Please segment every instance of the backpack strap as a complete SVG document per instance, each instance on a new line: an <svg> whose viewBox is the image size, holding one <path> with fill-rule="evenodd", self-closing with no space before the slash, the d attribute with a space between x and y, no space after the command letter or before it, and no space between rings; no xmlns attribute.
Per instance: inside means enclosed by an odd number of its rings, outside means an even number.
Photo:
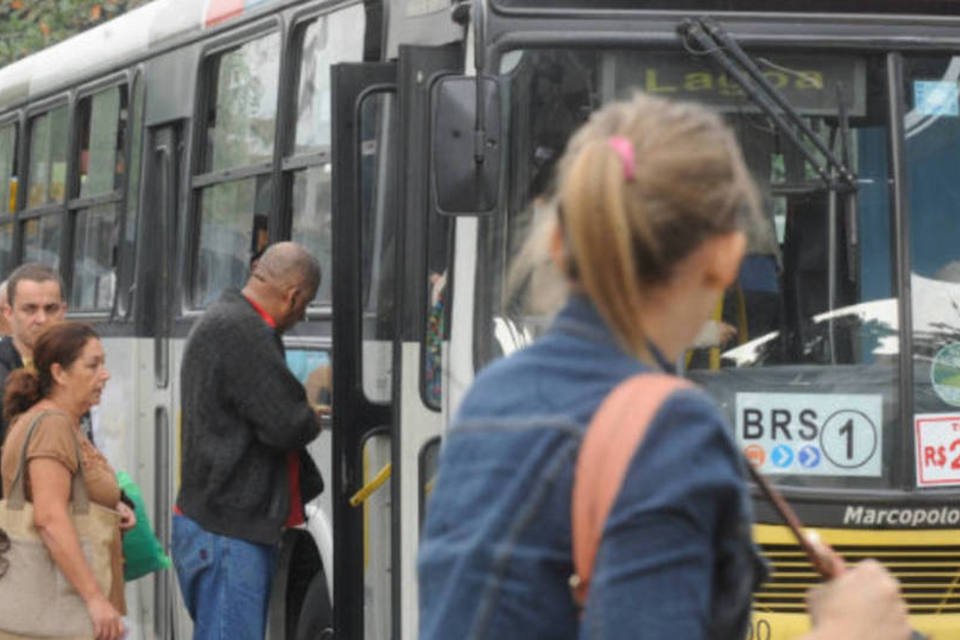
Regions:
<svg viewBox="0 0 960 640"><path fill-rule="evenodd" d="M569 580L574 599L581 608L585 605L595 560L601 541L607 517L619 492L629 465L643 439L648 426L667 397L677 390L693 387L692 383L679 377L658 373L646 373L636 375L619 384L602 402L586 431L577 459L572 498L572 533L573 555L575 573Z"/></svg>

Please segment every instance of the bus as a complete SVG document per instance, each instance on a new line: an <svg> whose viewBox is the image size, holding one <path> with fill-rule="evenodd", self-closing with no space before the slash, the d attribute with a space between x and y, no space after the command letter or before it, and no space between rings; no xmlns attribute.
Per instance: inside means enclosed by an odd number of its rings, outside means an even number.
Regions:
<svg viewBox="0 0 960 640"><path fill-rule="evenodd" d="M641 91L702 102L720 112L736 133L763 198L766 221L750 232L749 256L698 345L677 364L718 399L739 446L793 504L803 520L850 561L876 556L899 578L915 627L936 639L960 635L960 266L960 10L958 0L553 0L158 0L0 70L0 273L31 259L55 265L63 275L71 317L91 322L104 337L113 378L94 417L96 443L140 484L159 537L167 545L179 466L179 364L189 327L222 288L243 284L251 256L272 240L303 242L322 262L323 284L303 323L284 337L289 363L314 401L332 404L329 428L309 447L328 483L304 527L286 531L268 618L269 638L413 639L417 636L416 551L445 429L478 369L533 340L549 324L549 306L522 305L525 292L545 293L543 281L512 282L508 270L550 199L555 164L571 132L603 103ZM804 592L819 580L773 509L755 492L755 536L774 572L756 594L750 639L783 640L805 631ZM127 585L133 638L186 638L191 630L171 571Z"/></svg>
<svg viewBox="0 0 960 640"><path fill-rule="evenodd" d="M493 0L474 6L474 53L464 73L476 77L476 105L467 116L499 151L493 163L477 148L473 164L457 174L474 201L462 206L447 158L434 156L433 191L435 207L454 219L451 293L453 302L444 393L450 410L477 368L525 344L541 330L549 319L517 302L509 266L552 189L553 166L571 131L601 104L637 91L705 103L724 116L742 146L747 164L761 192L766 221L749 230L748 257L697 345L677 363L685 375L709 390L727 414L738 447L780 488L807 525L813 527L850 562L875 556L900 580L914 627L936 638L960 634L960 606L955 585L960 572L958 488L960 484L960 361L960 224L957 163L950 158L960 147L960 23L957 2L754 2L747 0L536 2L529 0ZM774 508L754 490L755 536L773 572L755 595L750 639L767 640L799 637L808 627L803 594L819 579ZM445 139L443 89L438 94L433 135ZM542 290L534 280L519 290Z"/></svg>
<svg viewBox="0 0 960 640"><path fill-rule="evenodd" d="M186 335L207 304L225 287L243 285L252 258L271 240L294 238L310 249L323 266L323 283L298 330L285 337L287 360L314 403L332 403L332 188L331 65L379 58L380 36L365 27L374 8L359 2L158 0L0 69L0 272L6 274L21 262L40 261L61 271L70 318L91 322L103 337L113 378L93 416L95 441L117 469L126 470L139 484L158 537L169 548L172 510L178 484L180 457L179 368ZM270 607L271 638L318 637L333 625L333 486L309 508L309 524L286 533ZM127 584L128 620L132 638L190 638L190 624L171 569ZM308 447L331 486L333 479L330 429ZM371 465L386 455L373 443L367 456Z"/></svg>

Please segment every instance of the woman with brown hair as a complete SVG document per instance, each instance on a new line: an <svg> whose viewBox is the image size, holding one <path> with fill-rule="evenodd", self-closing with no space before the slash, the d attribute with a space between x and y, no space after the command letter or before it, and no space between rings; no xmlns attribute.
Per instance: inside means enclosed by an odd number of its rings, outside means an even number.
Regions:
<svg viewBox="0 0 960 640"><path fill-rule="evenodd" d="M108 593L103 593L82 551L78 534L70 518L71 480L81 467L90 502L118 511L120 516L119 530L127 530L135 524L134 512L123 502L114 471L104 457L81 431L79 419L94 405L98 404L105 384L109 378L103 346L96 332L86 324L63 322L51 326L38 338L34 351L34 367L15 370L7 380L4 398L4 412L11 425L5 440L2 455L2 480L5 495L9 495L21 458L21 452L28 431L36 420L37 425L26 449L26 496L33 504L35 525L53 561L85 602L97 640L118 640L125 632L122 617L125 611L121 540L118 532L111 556L112 582Z"/></svg>

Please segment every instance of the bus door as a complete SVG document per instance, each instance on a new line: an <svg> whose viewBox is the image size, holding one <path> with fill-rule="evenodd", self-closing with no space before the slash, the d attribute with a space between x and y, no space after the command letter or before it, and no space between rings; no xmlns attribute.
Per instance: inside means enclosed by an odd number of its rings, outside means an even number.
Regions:
<svg viewBox="0 0 960 640"><path fill-rule="evenodd" d="M390 575L391 541L390 483L394 313L394 261L398 210L396 198L396 129L397 123L396 66L388 63L348 64L332 66L333 196L333 363L332 492L334 523L334 636L341 638L389 638L392 601Z"/></svg>
<svg viewBox="0 0 960 640"><path fill-rule="evenodd" d="M420 528L435 471L444 421L443 364L449 289L446 284L450 274L452 219L440 217L433 209L433 200L430 195L431 121L430 97L432 87L439 78L454 73L463 73L463 50L460 44L439 47L401 46L399 52L398 82L399 86L403 178L400 187L403 209L400 249L396 267L398 287L398 346L394 387L397 403L393 433L394 560L393 565L394 604L393 611L393 638L409 640L417 638L418 620L416 561Z"/></svg>
<svg viewBox="0 0 960 640"><path fill-rule="evenodd" d="M137 327L137 334L148 338L139 343L139 421L150 428L141 432L152 435L139 438L137 446L138 468L142 470L138 478L158 536L165 548L169 548L171 512L176 490L177 417L175 413L176 383L171 354L173 323L174 276L179 195L179 173L183 165L182 127L178 124L168 124L149 129L144 171L142 230L136 278L140 290L135 292ZM182 606L176 606L178 591L173 571L156 572L152 581L142 580L140 588L153 589L153 598L143 597L140 602L153 602L153 626L157 637L166 638L176 637L173 629L184 625L174 617L186 614Z"/></svg>
<svg viewBox="0 0 960 640"><path fill-rule="evenodd" d="M434 78L453 71L461 56L459 48L401 47L397 64L344 64L333 68L334 142L334 434L335 621L337 638L416 638L416 554L420 521L442 430L439 380L443 322L437 311L445 294L447 232L445 224L431 227L428 192L429 87ZM351 603L364 602L362 610Z"/></svg>

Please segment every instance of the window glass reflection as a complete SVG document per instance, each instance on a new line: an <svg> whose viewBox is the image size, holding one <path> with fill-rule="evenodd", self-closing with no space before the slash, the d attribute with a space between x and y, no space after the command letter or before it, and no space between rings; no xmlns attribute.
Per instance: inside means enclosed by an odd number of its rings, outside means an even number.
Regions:
<svg viewBox="0 0 960 640"><path fill-rule="evenodd" d="M60 244L62 229L61 215L47 215L41 217L29 219L23 223L23 246L24 262L40 262L49 266L56 270L60 264Z"/></svg>
<svg viewBox="0 0 960 640"><path fill-rule="evenodd" d="M331 270L332 260L331 231L331 164L326 163L293 173L292 211L292 238L303 245L319 261L321 269L321 284L314 301L320 304L330 304L332 300L331 292L332 288Z"/></svg>
<svg viewBox="0 0 960 640"><path fill-rule="evenodd" d="M13 263L13 244L14 226L13 222L7 222L0 225L0 272L5 273L9 272Z"/></svg>
<svg viewBox="0 0 960 640"><path fill-rule="evenodd" d="M503 58L504 106L510 120L509 214L505 237L492 234L485 251L500 267L488 300L496 308L506 299L502 312L477 320L488 343L479 345L481 363L522 346L549 324L540 306L523 304L533 296L555 301L563 291L535 265L518 281L507 283L507 267L519 253L529 230L555 214L552 201L555 166L571 133L605 102L630 96L638 88L649 93L706 103L724 117L741 144L746 162L762 194L764 219L748 229L748 253L737 278L716 308L695 345L678 364L715 396L727 413L737 441L744 449L754 444L765 452L760 468L785 485L888 489L895 480L893 463L904 440L899 415L897 318L892 273L889 138L886 65L883 56L750 52L765 75L826 146L858 176L854 196L823 181L803 152L740 87L702 57L681 51L539 50L513 52ZM817 416L818 431L826 430L840 400L868 418L848 429L856 443L876 443L863 449L864 460L846 460L841 434L814 442L800 439L800 412L808 410ZM788 409L792 441L772 427L788 416L771 410ZM792 448L789 455L772 455L783 443ZM807 445L818 448L802 455L801 448Z"/></svg>
<svg viewBox="0 0 960 640"><path fill-rule="evenodd" d="M201 199L199 249L195 271L194 302L200 306L205 306L217 298L224 288L242 286L249 273L249 262L251 255L251 238L256 237L255 231L258 225L265 227L267 214L271 205L270 175L220 184L204 189Z"/></svg>
<svg viewBox="0 0 960 640"><path fill-rule="evenodd" d="M365 9L359 4L318 19L305 28L301 49L302 59L297 97L297 128L294 154L315 153L329 148L331 139L330 84L330 66L339 62L362 60Z"/></svg>
<svg viewBox="0 0 960 640"><path fill-rule="evenodd" d="M397 116L395 94L388 92L369 94L361 104L359 155L360 172L361 282L363 388L367 397L373 402L388 402L392 394L392 344L396 287L396 217L398 213L396 175Z"/></svg>
<svg viewBox="0 0 960 640"><path fill-rule="evenodd" d="M67 107L63 106L31 119L30 166L27 207L32 208L55 202L62 202L65 195L67 159Z"/></svg>
<svg viewBox="0 0 960 640"><path fill-rule="evenodd" d="M114 191L119 185L120 177L125 171L124 149L128 111L126 101L126 88L114 87L82 100L79 111L80 146L78 160L78 172L80 183L80 197L87 197Z"/></svg>
<svg viewBox="0 0 960 640"><path fill-rule="evenodd" d="M109 310L112 306L116 288L115 253L118 232L116 208L116 204L109 204L104 206L78 211L75 216L73 259L74 265L70 301L71 307L78 310Z"/></svg>
<svg viewBox="0 0 960 640"><path fill-rule="evenodd" d="M16 208L16 201L18 181L17 172L17 129L16 125L8 125L0 129L0 215L14 212Z"/></svg>
<svg viewBox="0 0 960 640"><path fill-rule="evenodd" d="M960 213L960 163L956 162L960 132L960 56L930 56L905 59L904 93L907 100L907 112L904 123L908 172L911 249L911 285L915 374L915 413L920 414L955 412L960 405Z"/></svg>
<svg viewBox="0 0 960 640"><path fill-rule="evenodd" d="M209 104L206 125L207 129L206 170L213 171L268 162L272 159L275 134L280 51L280 34L273 33L248 43L211 61L211 77L215 82Z"/></svg>

